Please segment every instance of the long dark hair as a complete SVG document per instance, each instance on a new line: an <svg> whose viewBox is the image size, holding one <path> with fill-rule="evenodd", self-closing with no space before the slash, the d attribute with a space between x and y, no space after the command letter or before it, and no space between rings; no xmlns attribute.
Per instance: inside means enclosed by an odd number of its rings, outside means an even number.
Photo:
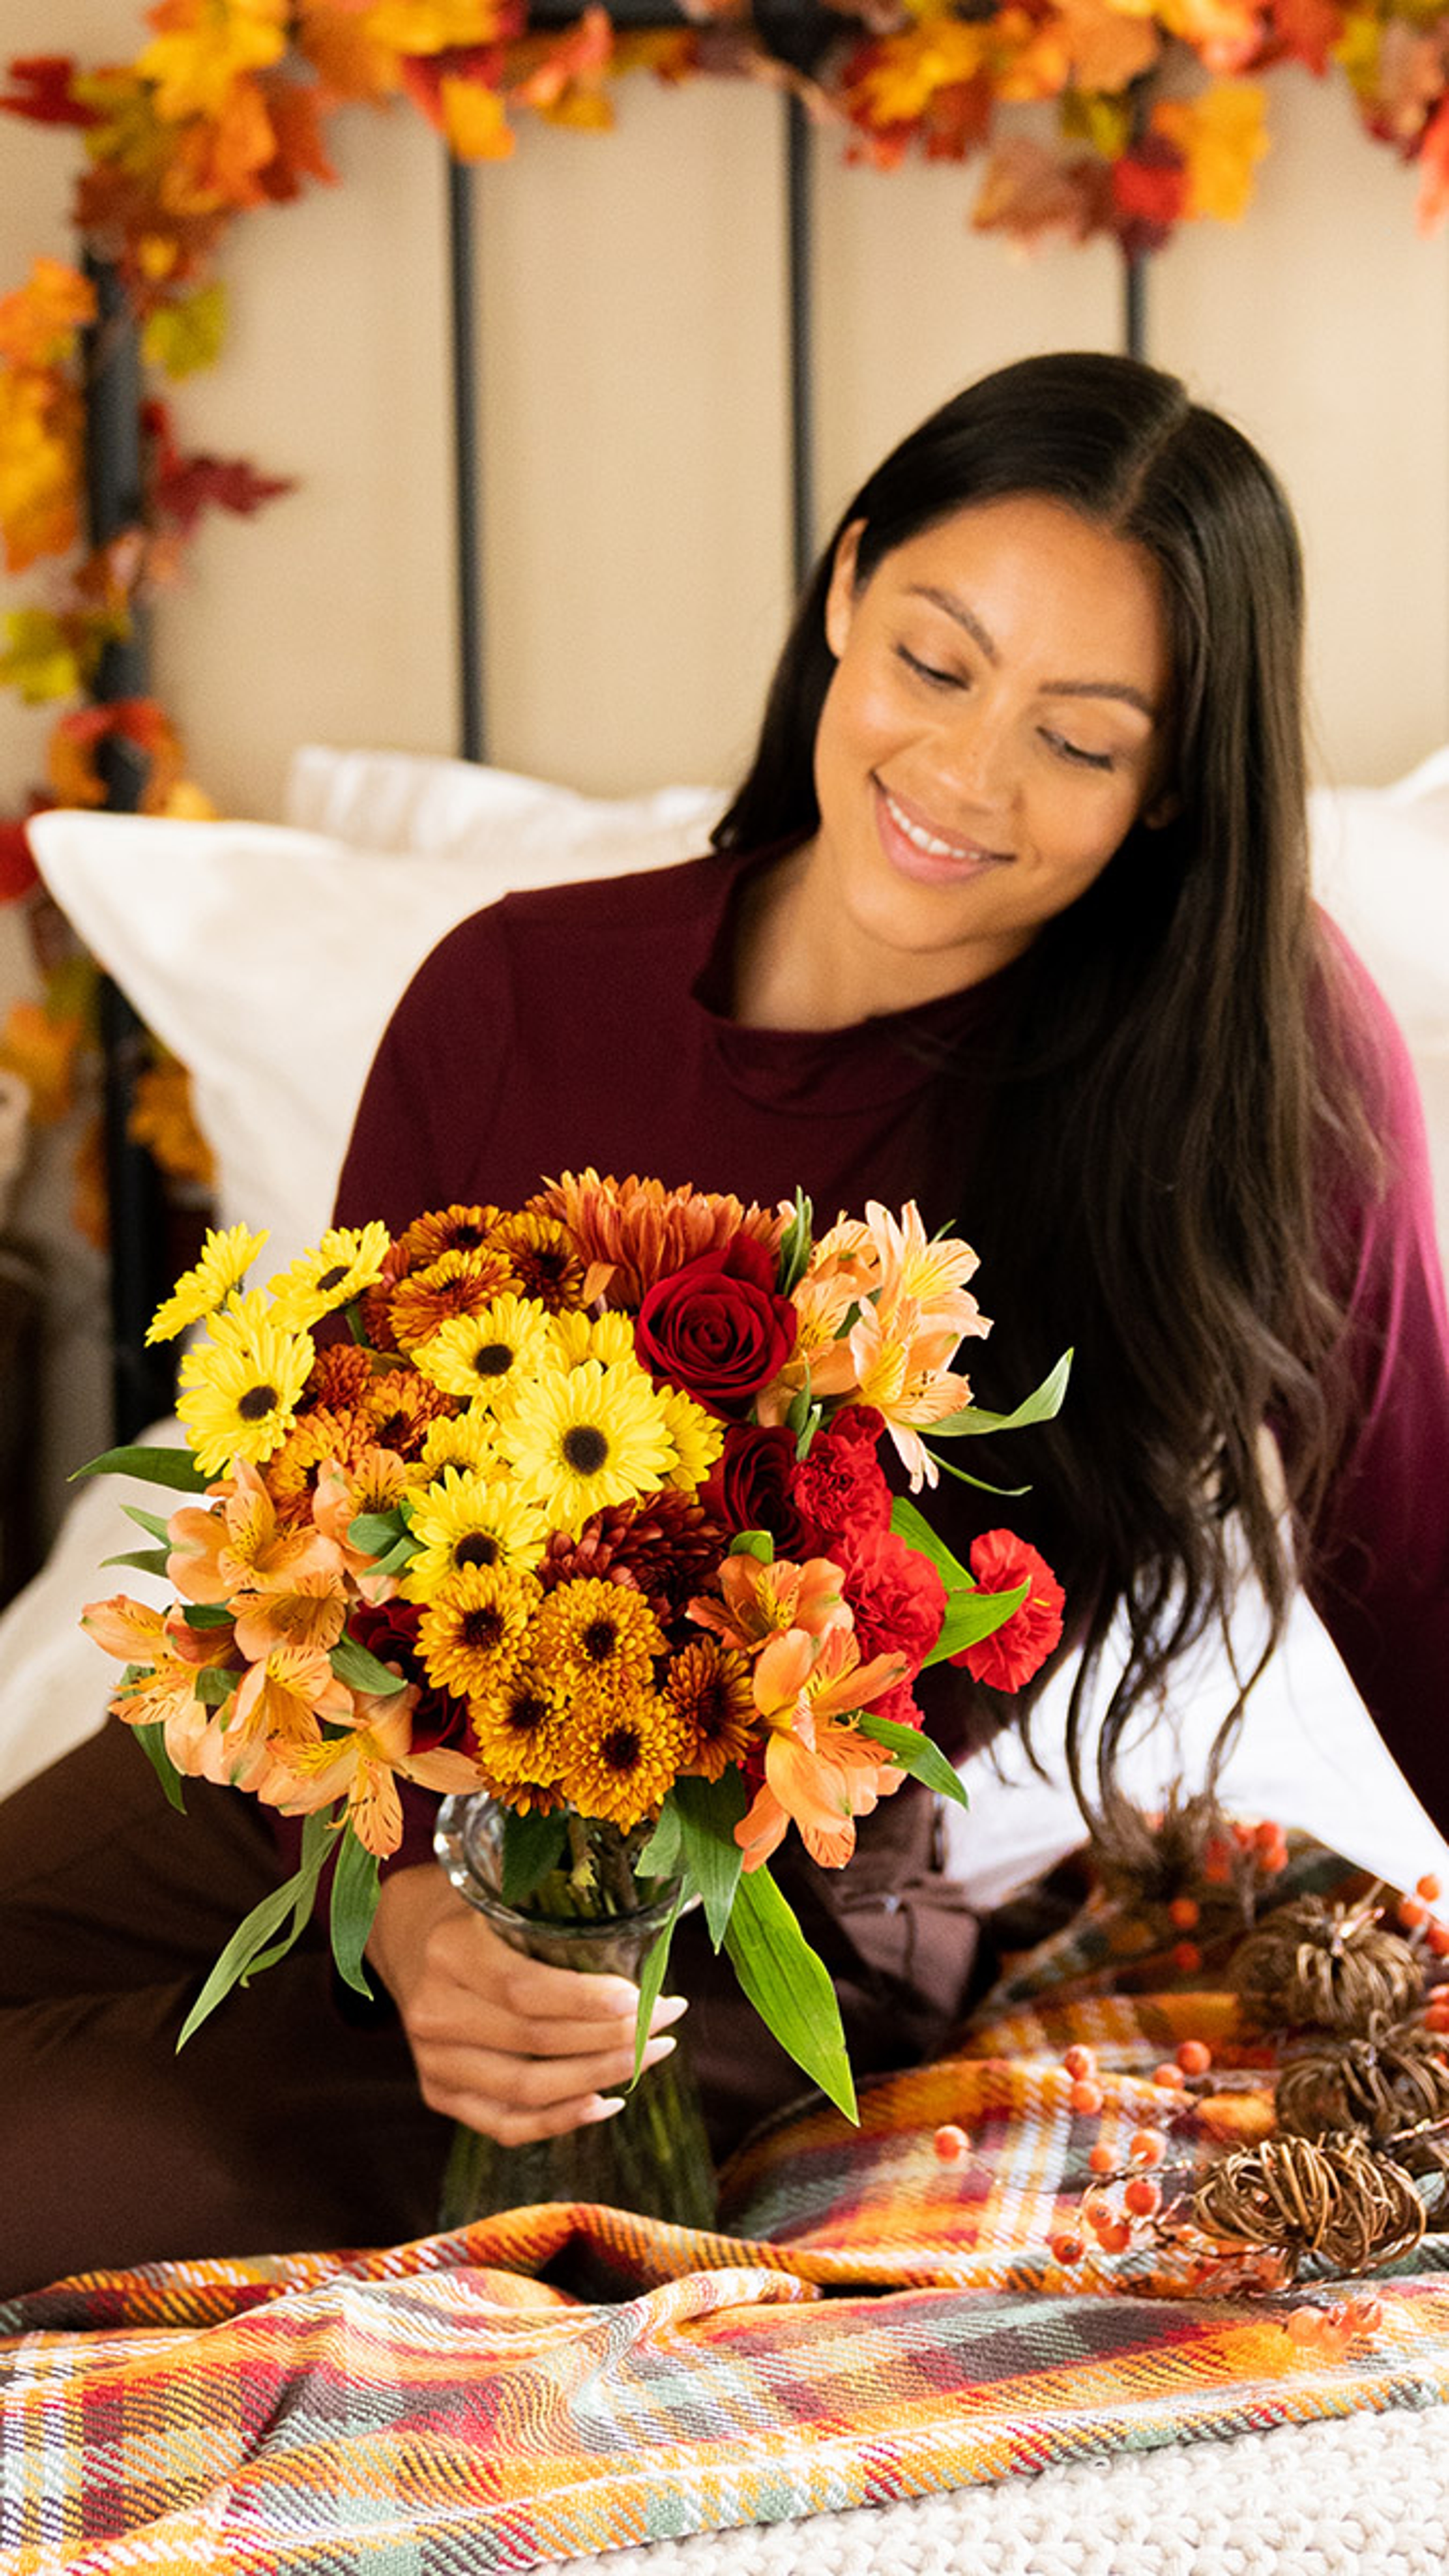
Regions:
<svg viewBox="0 0 1449 2576"><path fill-rule="evenodd" d="M1237 1689L1214 1752L1214 1778L1247 1692L1281 1631L1294 1584L1296 1548L1320 1504L1342 1425L1343 1267L1324 1235L1322 1175L1332 1158L1372 1162L1366 1123L1343 1110L1338 999L1309 898L1301 676L1303 580L1297 532L1281 487L1249 441L1166 374L1123 357L1063 353L1007 366L947 403L891 453L849 505L805 593L773 681L753 766L714 836L721 850L755 848L815 828L814 737L834 666L824 632L825 600L839 538L859 521L858 586L896 546L963 507L1013 495L1047 495L1149 553L1157 567L1172 651L1171 819L1137 824L1089 893L1040 931L1027 960L1024 1003L998 1074L987 1143L962 1178L961 1220L982 1255L982 1302L1000 1321L971 1372L980 1393L1012 1402L1067 1342L1079 1356L1060 1420L1035 1434L1033 1527L1064 1581L1084 1651L1070 1706L1069 1751L1078 1798L1120 1841L1131 1823L1116 1777L1122 1734L1134 1712L1162 1701L1174 1659L1229 1617L1245 1558L1268 1602L1269 1644ZM1128 1658L1103 1715L1091 1789L1085 1748L1091 1688L1116 1618L1125 1619Z"/></svg>

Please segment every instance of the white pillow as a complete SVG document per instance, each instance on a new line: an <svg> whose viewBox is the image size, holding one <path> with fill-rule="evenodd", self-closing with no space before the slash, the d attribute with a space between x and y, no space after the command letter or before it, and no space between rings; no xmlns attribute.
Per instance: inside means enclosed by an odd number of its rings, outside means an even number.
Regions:
<svg viewBox="0 0 1449 2576"><path fill-rule="evenodd" d="M293 754L284 789L284 821L366 849L493 858L505 870L501 883L522 885L617 873L667 862L682 852L699 851L726 801L720 793L691 786L670 786L636 799L600 800L533 778L457 759L370 749L336 749L309 744Z"/></svg>
<svg viewBox="0 0 1449 2576"><path fill-rule="evenodd" d="M643 869L699 853L722 800L700 789L629 805L596 804L565 792L502 779L486 781L467 838L422 854L359 847L315 832L244 822L191 822L59 810L36 817L29 829L38 867L56 901L147 1023L192 1071L198 1118L218 1158L218 1222L268 1226L267 1271L287 1265L325 1226L358 1098L377 1042L414 969L452 925L510 889Z"/></svg>

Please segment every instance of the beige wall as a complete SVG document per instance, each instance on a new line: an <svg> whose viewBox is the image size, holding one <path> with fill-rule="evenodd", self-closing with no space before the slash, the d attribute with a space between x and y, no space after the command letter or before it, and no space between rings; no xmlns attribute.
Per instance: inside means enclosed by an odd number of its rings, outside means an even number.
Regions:
<svg viewBox="0 0 1449 2576"><path fill-rule="evenodd" d="M478 175L491 749L496 760L603 792L730 775L741 757L787 608L788 544L783 430L782 118L777 100L750 87L702 83L677 93L637 78L620 92L620 129L610 140L531 126L513 163ZM301 486L256 524L212 521L157 624L157 679L185 727L195 772L228 809L275 813L289 748L303 738L449 750L455 741L441 164L433 138L411 114L356 111L334 130L344 185L242 222L229 261L234 330L224 363L174 396L188 441L248 454ZM1274 146L1245 224L1187 229L1151 272L1153 351L1242 421L1278 462L1303 516L1313 581L1313 681L1322 768L1342 780L1390 778L1449 735L1449 487L1449 241L1415 236L1414 175L1357 133L1343 91L1290 71L1270 83ZM817 140L820 509L830 517L882 448L951 387L999 359L1038 346L1116 343L1122 297L1114 256L1099 246L1027 258L968 230L972 172L913 164L889 176L844 164L837 139ZM0 122L0 285L17 280L38 248L64 249L74 138ZM128 0L8 0L6 48L132 53L143 21ZM0 700L0 796L12 802L36 768L45 721Z"/></svg>

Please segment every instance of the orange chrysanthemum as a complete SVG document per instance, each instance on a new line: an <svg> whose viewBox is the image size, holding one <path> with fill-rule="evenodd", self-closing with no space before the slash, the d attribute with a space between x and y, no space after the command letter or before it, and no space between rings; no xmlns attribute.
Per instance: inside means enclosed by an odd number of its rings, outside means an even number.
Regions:
<svg viewBox="0 0 1449 2576"><path fill-rule="evenodd" d="M582 1303L586 1269L566 1228L555 1218L527 1210L504 1217L493 1230L492 1245L507 1256L521 1294L541 1302L551 1314Z"/></svg>
<svg viewBox="0 0 1449 2576"><path fill-rule="evenodd" d="M657 1811L689 1753L689 1736L678 1710L663 1696L645 1687L577 1694L570 1701L559 1784L570 1804L584 1817L609 1821L626 1831Z"/></svg>
<svg viewBox="0 0 1449 2576"><path fill-rule="evenodd" d="M388 1268L396 1281L411 1272L428 1268L448 1252L472 1252L481 1249L489 1240L501 1213L494 1205L456 1205L426 1214L412 1223L398 1239Z"/></svg>
<svg viewBox="0 0 1449 2576"><path fill-rule="evenodd" d="M757 1739L756 1714L747 1658L707 1637L684 1648L671 1659L665 1679L665 1692L694 1738L682 1768L716 1781L730 1765L741 1763Z"/></svg>
<svg viewBox="0 0 1449 2576"><path fill-rule="evenodd" d="M316 1410L348 1412L360 1402L373 1378L373 1364L369 1353L351 1341L331 1343L317 1353L299 1407L299 1412Z"/></svg>
<svg viewBox="0 0 1449 2576"><path fill-rule="evenodd" d="M591 1167L580 1174L564 1173L529 1204L561 1221L587 1266L582 1303L606 1294L611 1305L635 1310L655 1281L704 1253L723 1248L743 1231L776 1250L782 1229L778 1216L753 1204L747 1209L734 1196L698 1191L689 1186L669 1190L659 1181L630 1174L624 1181L602 1177Z"/></svg>
<svg viewBox="0 0 1449 2576"><path fill-rule="evenodd" d="M387 1304L392 1331L403 1350L412 1351L453 1319L477 1314L491 1299L512 1285L511 1268L505 1256L488 1246L470 1250L449 1250L422 1270L414 1271L398 1283Z"/></svg>
<svg viewBox="0 0 1449 2576"><path fill-rule="evenodd" d="M431 1423L453 1413L454 1400L411 1370L392 1369L375 1377L364 1398L364 1411L369 1418L375 1443L408 1461L420 1455Z"/></svg>
<svg viewBox="0 0 1449 2576"><path fill-rule="evenodd" d="M321 1407L300 1417L267 1466L267 1486L280 1511L296 1518L299 1507L309 1511L319 1471L330 1458L346 1469L355 1465L376 1442L376 1428L367 1413Z"/></svg>
<svg viewBox="0 0 1449 2576"><path fill-rule="evenodd" d="M521 1785L553 1801L561 1776L568 1708L530 1663L515 1668L496 1692L470 1703L470 1731L474 1750L495 1791L509 1806L518 1804L516 1793Z"/></svg>

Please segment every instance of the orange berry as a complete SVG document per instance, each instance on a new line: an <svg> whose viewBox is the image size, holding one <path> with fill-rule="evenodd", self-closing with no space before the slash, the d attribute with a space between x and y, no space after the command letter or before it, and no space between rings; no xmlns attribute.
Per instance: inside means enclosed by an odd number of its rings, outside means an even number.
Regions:
<svg viewBox="0 0 1449 2576"><path fill-rule="evenodd" d="M1428 1909L1425 1904L1416 1898L1407 1897L1400 1900L1396 1910L1398 1921L1403 1928L1410 1930L1416 1929L1426 1922Z"/></svg>
<svg viewBox="0 0 1449 2576"><path fill-rule="evenodd" d="M1088 2162L1090 2170L1096 2175L1106 2175L1115 2171L1115 2157L1112 2149L1104 2144L1098 2143L1089 2151Z"/></svg>
<svg viewBox="0 0 1449 2576"><path fill-rule="evenodd" d="M1125 2206L1134 2216L1145 2217L1153 2215L1160 2206L1162 2195L1159 2185L1144 2175L1138 2175L1129 2180L1125 2186L1123 2196Z"/></svg>
<svg viewBox="0 0 1449 2576"><path fill-rule="evenodd" d="M935 2131L933 2142L934 2151L938 2159L946 2162L958 2160L969 2152L970 2141L966 2131L954 2124L944 2124Z"/></svg>
<svg viewBox="0 0 1449 2576"><path fill-rule="evenodd" d="M1231 1856L1225 1847L1220 1847L1219 1852L1205 1851L1201 1872L1203 1883L1216 1886L1230 1883L1232 1872Z"/></svg>
<svg viewBox="0 0 1449 2576"><path fill-rule="evenodd" d="M1449 1957L1449 1926L1432 1920L1426 1929L1426 1945L1431 1955L1437 1958Z"/></svg>
<svg viewBox="0 0 1449 2576"><path fill-rule="evenodd" d="M1050 2250L1057 2261L1067 2267L1075 2266L1083 2260L1086 2250L1085 2243L1082 2237L1073 2233L1061 2233L1050 2238Z"/></svg>
<svg viewBox="0 0 1449 2576"><path fill-rule="evenodd" d="M1384 2309L1382 2301L1375 2297L1360 2297L1347 2303L1347 2317L1357 2331L1368 2335L1376 2332L1383 2323Z"/></svg>
<svg viewBox="0 0 1449 2576"><path fill-rule="evenodd" d="M1322 2311L1315 2307L1303 2306L1292 2311L1284 2321L1285 2332L1294 2343L1307 2347L1321 2343L1325 2321Z"/></svg>
<svg viewBox="0 0 1449 2576"><path fill-rule="evenodd" d="M1430 1904L1436 1903L1442 1893L1440 1882L1434 1874L1425 1874L1416 1881L1415 1894Z"/></svg>
<svg viewBox="0 0 1449 2576"><path fill-rule="evenodd" d="M1247 1850L1252 1848L1257 1838L1258 1828L1242 1820L1237 1820L1232 1825L1231 1830L1233 1839L1240 1849Z"/></svg>
<svg viewBox="0 0 1449 2576"><path fill-rule="evenodd" d="M1213 2062L1211 2049L1204 2042L1194 2039L1188 2039L1181 2043L1175 2053L1176 2064L1184 2075L1197 2076L1208 2072Z"/></svg>
<svg viewBox="0 0 1449 2576"><path fill-rule="evenodd" d="M1094 2076L1098 2070L1095 2052L1085 2044L1074 2044L1065 2051L1062 2062L1065 2071L1076 2080Z"/></svg>
<svg viewBox="0 0 1449 2576"><path fill-rule="evenodd" d="M1284 1840L1282 1827L1274 1821L1264 1820L1254 1829L1253 1842L1259 1853L1267 1854L1276 1849Z"/></svg>
<svg viewBox="0 0 1449 2576"><path fill-rule="evenodd" d="M1192 1975L1202 1967L1202 1953L1195 1944L1185 1941L1176 1945L1172 1952L1173 1965L1181 1975Z"/></svg>
<svg viewBox="0 0 1449 2576"><path fill-rule="evenodd" d="M1158 2132L1150 2130L1138 2130L1130 2141L1129 2151L1132 2163L1145 2168L1155 2167L1162 2161L1164 2153L1164 2141Z"/></svg>
<svg viewBox="0 0 1449 2576"><path fill-rule="evenodd" d="M1070 2108L1077 2114L1087 2116L1100 2112L1103 2106L1104 2098L1101 2086L1094 2081L1084 2079L1073 2083L1069 2095Z"/></svg>
<svg viewBox="0 0 1449 2576"><path fill-rule="evenodd" d="M1185 2078L1182 2068L1174 2063L1166 2062L1157 2067L1154 2071L1152 2079L1158 2086L1182 2091L1185 2087Z"/></svg>
<svg viewBox="0 0 1449 2576"><path fill-rule="evenodd" d="M1428 2030L1439 2033L1449 2031L1449 2000L1435 2000L1430 2003L1424 2014L1424 2025Z"/></svg>
<svg viewBox="0 0 1449 2576"><path fill-rule="evenodd" d="M1105 2253L1119 2253L1128 2249L1132 2239L1132 2231L1128 2223L1120 2219L1111 2219L1098 2226L1096 2231L1099 2245Z"/></svg>
<svg viewBox="0 0 1449 2576"><path fill-rule="evenodd" d="M1280 1874L1287 1867L1289 1857L1286 1843L1281 1841L1275 1845L1258 1853L1258 1866L1263 1874L1273 1876Z"/></svg>
<svg viewBox="0 0 1449 2576"><path fill-rule="evenodd" d="M1200 1919L1200 1907L1194 1898L1183 1895L1173 1899L1167 1908L1169 1917L1175 1927L1184 1931L1190 1931L1196 1927Z"/></svg>

